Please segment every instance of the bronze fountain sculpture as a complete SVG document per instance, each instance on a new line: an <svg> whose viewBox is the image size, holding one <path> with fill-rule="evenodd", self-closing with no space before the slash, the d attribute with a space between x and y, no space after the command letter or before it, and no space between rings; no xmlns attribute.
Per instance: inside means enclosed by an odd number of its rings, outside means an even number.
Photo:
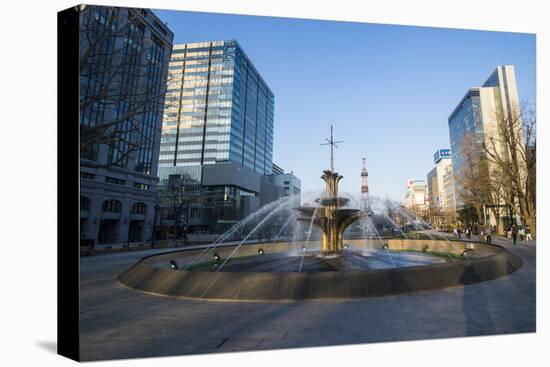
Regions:
<svg viewBox="0 0 550 367"><path fill-rule="evenodd" d="M325 194L316 200L320 207L304 206L297 209L301 214L298 220L311 222L320 228L322 232L322 251L323 255L341 255L343 252L343 234L346 228L355 221L361 218L362 212L358 209L353 209L343 208L349 200L338 196L338 186L339 182L343 177L334 171L334 164L333 148L343 141L334 141L333 136L333 129L331 125L331 136L324 145L330 145L330 170L325 170L321 177L325 183Z"/></svg>

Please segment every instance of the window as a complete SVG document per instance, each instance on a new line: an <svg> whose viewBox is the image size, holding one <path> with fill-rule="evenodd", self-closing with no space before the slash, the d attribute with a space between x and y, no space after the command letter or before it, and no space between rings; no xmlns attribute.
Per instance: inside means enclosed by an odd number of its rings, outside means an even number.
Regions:
<svg viewBox="0 0 550 367"><path fill-rule="evenodd" d="M125 185L125 180L120 179L111 177L105 177L105 182L107 183L119 185Z"/></svg>
<svg viewBox="0 0 550 367"><path fill-rule="evenodd" d="M166 36L167 36L167 32L164 28L164 27L159 24L159 23L155 21L154 24L155 28L161 33Z"/></svg>
<svg viewBox="0 0 550 367"><path fill-rule="evenodd" d="M122 205L120 201L114 199L110 199L103 202L102 209L103 211L108 212L116 212L120 213L121 211L121 207Z"/></svg>
<svg viewBox="0 0 550 367"><path fill-rule="evenodd" d="M93 180L95 177L95 175L87 172L80 172L80 178L83 179Z"/></svg>
<svg viewBox="0 0 550 367"><path fill-rule="evenodd" d="M146 204L141 202L137 202L139 203L134 203L132 207L132 213L135 214L145 214L146 212Z"/></svg>
<svg viewBox="0 0 550 367"><path fill-rule="evenodd" d="M86 197L82 196L80 196L80 210L89 210L90 208L90 199Z"/></svg>
<svg viewBox="0 0 550 367"><path fill-rule="evenodd" d="M140 189L144 190L148 190L149 189L149 185L148 184L138 183L134 183L134 187Z"/></svg>

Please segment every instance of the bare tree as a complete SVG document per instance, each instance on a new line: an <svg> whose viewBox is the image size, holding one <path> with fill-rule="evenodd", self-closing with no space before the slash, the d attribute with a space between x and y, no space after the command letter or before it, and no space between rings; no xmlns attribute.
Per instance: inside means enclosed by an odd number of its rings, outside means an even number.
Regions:
<svg viewBox="0 0 550 367"><path fill-rule="evenodd" d="M492 213L493 217L497 219L497 233L503 234L504 230L502 221L499 220L506 211L506 209L511 207L507 203L513 200L513 191L509 177L504 173L500 167L491 164L489 175L489 196L490 202L488 206Z"/></svg>
<svg viewBox="0 0 550 367"><path fill-rule="evenodd" d="M182 235L185 243L187 240L187 233L185 230L181 231L185 224L182 220L185 215L184 210L189 207L191 199L189 191L189 187L194 183L188 177L180 175L170 175L165 185L167 186L162 191L168 201L174 218L172 228L174 235L178 238Z"/></svg>
<svg viewBox="0 0 550 367"><path fill-rule="evenodd" d="M172 51L162 40L153 34L149 37L144 37L146 27L140 14L140 9L109 7L87 6L80 12L80 130L80 148L82 157L97 162L97 154L100 144L109 145L109 156L106 161L93 163L96 167L125 166L129 157L140 147L153 147L161 127L154 123L163 112L165 94L167 89L165 59Z"/></svg>
<svg viewBox="0 0 550 367"><path fill-rule="evenodd" d="M519 207L519 214L526 224L530 226L532 233L536 233L536 118L533 111L527 111L526 107L513 106L507 113L499 111L495 114L495 121L498 127L498 132L489 138L484 146L484 150L488 158L501 172L501 177L507 184L507 194L502 196L503 200L513 208Z"/></svg>
<svg viewBox="0 0 550 367"><path fill-rule="evenodd" d="M396 203L387 197L384 200L384 208L388 217L395 222L397 221L397 211L396 209L397 203Z"/></svg>
<svg viewBox="0 0 550 367"><path fill-rule="evenodd" d="M469 132L463 138L460 144L460 154L462 157L462 163L455 178L459 191L459 196L465 207L469 206L475 209L478 222L481 222L483 218L483 206L492 203L490 192L490 186L488 162L483 157L480 151L479 145L474 134Z"/></svg>

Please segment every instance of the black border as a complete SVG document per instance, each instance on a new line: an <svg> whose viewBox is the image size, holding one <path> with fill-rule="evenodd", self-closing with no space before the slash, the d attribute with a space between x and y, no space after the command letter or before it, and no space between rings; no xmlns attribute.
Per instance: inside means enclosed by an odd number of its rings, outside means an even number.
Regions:
<svg viewBox="0 0 550 367"><path fill-rule="evenodd" d="M58 207L57 218L57 353L74 360L80 361L79 344L79 212L79 123L79 61L79 14L78 7L73 7L57 13L57 115L57 155L57 203Z"/></svg>

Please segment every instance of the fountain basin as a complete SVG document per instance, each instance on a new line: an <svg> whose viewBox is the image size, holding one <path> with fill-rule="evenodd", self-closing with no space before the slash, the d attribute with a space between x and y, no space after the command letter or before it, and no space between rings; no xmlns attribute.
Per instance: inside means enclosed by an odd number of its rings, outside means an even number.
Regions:
<svg viewBox="0 0 550 367"><path fill-rule="evenodd" d="M459 256L467 249L469 258L465 260L448 261L435 264L381 269L301 272L269 271L256 272L250 271L223 271L176 270L168 269L167 264L173 259L183 263L183 259L192 258L199 255L204 249L181 250L145 257L117 277L118 281L126 286L138 290L160 295L206 300L233 301L286 301L309 300L330 300L391 295L421 291L441 289L454 286L466 285L498 278L514 272L523 265L522 260L511 252L499 246L476 242L458 242L419 240L389 240L388 244L389 250L422 252L425 246ZM300 243L256 243L241 246L238 256L253 256L261 248L268 254L297 256L301 250ZM234 250L234 246L217 247L215 251L223 258ZM358 249L365 241L346 241L350 249Z"/></svg>

